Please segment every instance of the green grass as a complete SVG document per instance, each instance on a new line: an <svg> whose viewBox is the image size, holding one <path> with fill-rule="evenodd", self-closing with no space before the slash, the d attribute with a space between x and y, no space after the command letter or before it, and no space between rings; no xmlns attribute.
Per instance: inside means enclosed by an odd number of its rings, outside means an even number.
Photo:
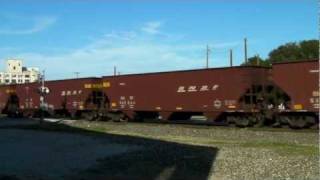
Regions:
<svg viewBox="0 0 320 180"><path fill-rule="evenodd" d="M265 142L245 142L240 144L241 147L257 148L261 148L270 149L282 155L288 155L295 156L299 155L308 156L319 156L319 147L313 146L301 145L285 143Z"/></svg>

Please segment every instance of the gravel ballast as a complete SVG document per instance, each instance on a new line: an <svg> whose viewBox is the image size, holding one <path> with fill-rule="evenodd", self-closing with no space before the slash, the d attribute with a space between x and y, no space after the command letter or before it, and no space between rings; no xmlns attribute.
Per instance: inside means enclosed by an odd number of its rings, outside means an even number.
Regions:
<svg viewBox="0 0 320 180"><path fill-rule="evenodd" d="M302 130L280 129L265 128L259 129L247 128L243 129L239 128L185 125L165 124L121 123L123 124L112 123L94 122L89 124L90 128L110 133L121 134L132 134L132 135L158 139L188 144L217 148L218 152L212 165L208 179L229 180L240 180L238 179L253 180L259 179L274 180L282 179L289 180L315 180L319 179L319 135L317 130ZM79 127L88 126L88 122L77 121L72 125Z"/></svg>

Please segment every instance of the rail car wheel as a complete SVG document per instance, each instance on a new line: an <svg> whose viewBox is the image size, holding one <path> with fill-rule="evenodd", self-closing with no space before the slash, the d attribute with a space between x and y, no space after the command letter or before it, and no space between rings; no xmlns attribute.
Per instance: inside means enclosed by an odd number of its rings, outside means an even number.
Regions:
<svg viewBox="0 0 320 180"><path fill-rule="evenodd" d="M227 122L230 126L230 124L234 124L237 118L238 117L232 116L227 116L226 119Z"/></svg>
<svg viewBox="0 0 320 180"><path fill-rule="evenodd" d="M255 121L254 126L257 127L263 127L265 124L266 117L260 114L255 117Z"/></svg>
<svg viewBox="0 0 320 180"><path fill-rule="evenodd" d="M306 116L306 120L307 124L308 127L313 126L317 124L316 119L316 117L312 116Z"/></svg>
<svg viewBox="0 0 320 180"><path fill-rule="evenodd" d="M302 128L306 127L308 124L307 120L305 120L307 119L301 116L292 116L294 117L291 117L288 119L288 123L291 128L301 129Z"/></svg>
<svg viewBox="0 0 320 180"><path fill-rule="evenodd" d="M85 112L84 114L83 112L83 116L86 120L91 121L92 121L96 120L97 116L96 117L96 113L92 112Z"/></svg>
<svg viewBox="0 0 320 180"><path fill-rule="evenodd" d="M122 112L120 115L120 121L123 122L129 122L130 118L124 114Z"/></svg>
<svg viewBox="0 0 320 180"><path fill-rule="evenodd" d="M108 119L114 122L120 122L120 114L118 113L109 113L108 115Z"/></svg>
<svg viewBox="0 0 320 180"><path fill-rule="evenodd" d="M241 127L246 127L250 126L251 122L251 119L245 116L241 117L237 117L235 118L235 122L236 126Z"/></svg>
<svg viewBox="0 0 320 180"><path fill-rule="evenodd" d="M280 116L279 118L279 122L282 124L289 124L290 117L288 116Z"/></svg>

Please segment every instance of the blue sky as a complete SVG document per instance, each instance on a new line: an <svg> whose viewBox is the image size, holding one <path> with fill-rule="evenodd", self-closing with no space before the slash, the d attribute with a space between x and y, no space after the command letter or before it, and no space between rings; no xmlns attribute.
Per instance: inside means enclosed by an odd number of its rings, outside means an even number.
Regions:
<svg viewBox="0 0 320 180"><path fill-rule="evenodd" d="M46 70L47 78L52 79L70 78L75 77L74 72L80 72L80 77L109 75L113 73L113 67L117 66L120 73L138 73L187 69L203 68L205 64L205 51L207 43L212 48L210 67L228 66L228 50L233 48L235 64L239 65L243 60L243 38L248 37L249 57L258 54L265 58L271 50L284 43L318 38L317 25L317 0L269 0L227 0L201 0L173 1L165 0L161 1L131 0L110 1L104 0L58 0L54 1L44 0L0 0L0 68L4 69L4 59L14 58L23 59L26 66L35 66Z"/></svg>

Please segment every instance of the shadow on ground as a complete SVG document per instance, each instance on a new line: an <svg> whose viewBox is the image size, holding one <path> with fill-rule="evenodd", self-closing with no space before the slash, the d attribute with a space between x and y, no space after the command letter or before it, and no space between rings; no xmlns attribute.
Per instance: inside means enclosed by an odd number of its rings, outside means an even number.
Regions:
<svg viewBox="0 0 320 180"><path fill-rule="evenodd" d="M218 150L217 148L213 148L175 143L139 137L123 135L117 135L101 132L72 127L65 124L50 123L46 122L42 124L31 124L4 126L0 128L0 129L18 129L40 131L52 131L56 133L62 133L80 134L86 136L92 136L95 138L107 139L109 143L118 144L123 144L144 147L133 151L97 159L95 165L80 171L71 172L63 175L61 179L131 179L148 179L153 180L166 179L170 180L179 179L190 179L205 180L209 178ZM7 179L17 179L22 178L11 174L2 174L1 169L0 170L0 180ZM37 146L36 141L34 145ZM37 179L37 177L32 178Z"/></svg>

